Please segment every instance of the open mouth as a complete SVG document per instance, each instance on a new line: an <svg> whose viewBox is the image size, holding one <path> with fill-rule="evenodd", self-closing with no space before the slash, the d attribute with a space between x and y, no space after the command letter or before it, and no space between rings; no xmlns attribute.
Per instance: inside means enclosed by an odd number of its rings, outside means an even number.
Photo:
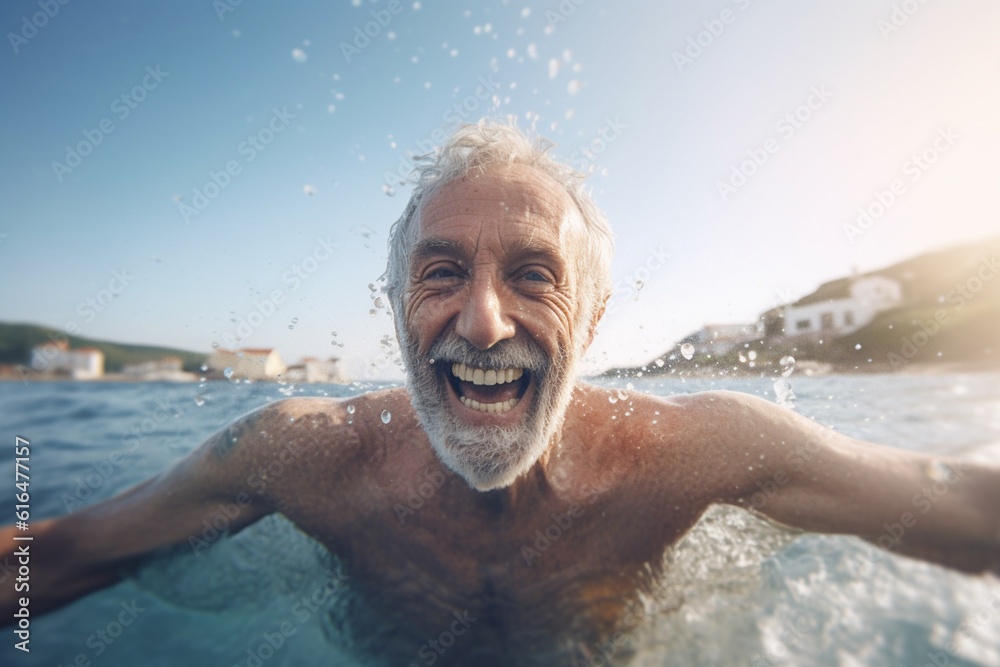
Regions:
<svg viewBox="0 0 1000 667"><path fill-rule="evenodd" d="M460 402L467 408L486 413L502 414L514 408L523 397L531 381L532 374L529 370L521 368L487 369L454 362L446 376Z"/></svg>

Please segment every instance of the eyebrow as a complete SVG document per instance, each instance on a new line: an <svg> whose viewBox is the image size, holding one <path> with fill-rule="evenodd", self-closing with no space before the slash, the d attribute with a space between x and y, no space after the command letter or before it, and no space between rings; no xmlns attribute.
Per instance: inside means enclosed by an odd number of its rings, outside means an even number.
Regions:
<svg viewBox="0 0 1000 667"><path fill-rule="evenodd" d="M457 258L465 258L470 254L469 249L462 242L436 237L426 237L416 243L411 253L411 264L416 264L433 256L447 255ZM520 238L512 241L504 247L508 258L517 259L523 259L527 257L545 257L562 263L563 259L558 245L538 241L532 238Z"/></svg>
<svg viewBox="0 0 1000 667"><path fill-rule="evenodd" d="M415 245L410 255L411 264L415 264L432 256L444 254L456 257L461 257L465 255L464 248L460 242L450 240L437 237L427 237L418 241Z"/></svg>

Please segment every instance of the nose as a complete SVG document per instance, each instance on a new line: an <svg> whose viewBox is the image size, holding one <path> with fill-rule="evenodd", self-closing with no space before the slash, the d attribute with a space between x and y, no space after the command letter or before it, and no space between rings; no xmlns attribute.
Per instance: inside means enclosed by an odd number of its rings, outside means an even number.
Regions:
<svg viewBox="0 0 1000 667"><path fill-rule="evenodd" d="M485 350L490 348L501 340L513 338L516 332L513 320L507 314L493 277L476 276L468 287L468 296L463 304L456 323L456 333L478 348Z"/></svg>

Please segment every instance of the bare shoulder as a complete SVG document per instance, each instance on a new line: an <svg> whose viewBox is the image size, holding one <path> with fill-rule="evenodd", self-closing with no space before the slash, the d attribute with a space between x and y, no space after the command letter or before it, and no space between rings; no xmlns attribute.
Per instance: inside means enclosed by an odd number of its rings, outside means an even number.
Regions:
<svg viewBox="0 0 1000 667"><path fill-rule="evenodd" d="M272 402L241 417L212 436L198 454L200 461L213 467L239 471L250 486L261 492L266 488L276 491L300 484L305 477L322 474L328 479L350 479L361 469L380 459L379 453L385 440L383 430L383 412L395 412L403 421L410 401L403 389L392 389L349 398L295 397Z"/></svg>
<svg viewBox="0 0 1000 667"><path fill-rule="evenodd" d="M745 479L762 463L761 454L772 455L774 450L762 447L763 443L771 443L783 433L802 433L819 426L791 411L749 394L720 390L670 396L659 396L581 384L577 391L574 402L575 413L587 437L601 441L600 458L590 463L603 470L621 470L617 476L646 491L669 488L705 502L721 501L745 485Z"/></svg>

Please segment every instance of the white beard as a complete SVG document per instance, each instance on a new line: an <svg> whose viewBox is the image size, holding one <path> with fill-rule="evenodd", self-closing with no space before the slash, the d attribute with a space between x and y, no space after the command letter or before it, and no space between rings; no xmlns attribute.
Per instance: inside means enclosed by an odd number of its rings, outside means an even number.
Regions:
<svg viewBox="0 0 1000 667"><path fill-rule="evenodd" d="M513 339L501 341L488 350L479 350L455 333L433 343L426 357L422 357L408 335L401 335L401 346L407 369L407 383L412 403L435 452L442 462L478 490L483 491L506 487L531 468L544 453L561 427L571 398L577 358L562 351L557 359L549 359L538 345L530 340ZM523 368L530 372L535 389L523 423L512 427L490 426L470 426L454 414L445 375L450 372L452 362L487 368Z"/></svg>

